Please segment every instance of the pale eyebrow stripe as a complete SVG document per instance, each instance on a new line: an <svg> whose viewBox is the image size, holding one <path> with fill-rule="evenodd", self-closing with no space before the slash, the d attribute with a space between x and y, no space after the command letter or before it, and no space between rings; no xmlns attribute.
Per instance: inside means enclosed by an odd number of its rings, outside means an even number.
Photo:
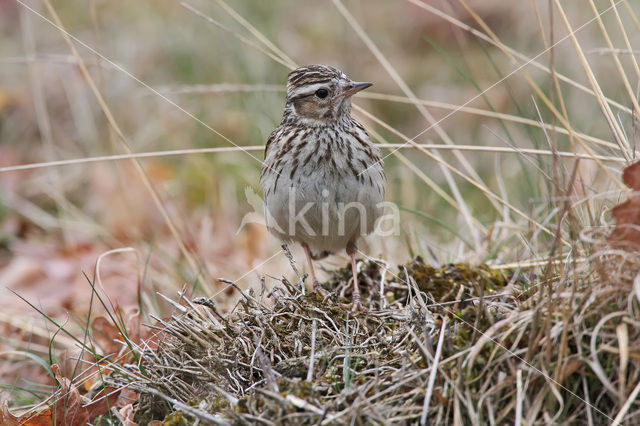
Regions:
<svg viewBox="0 0 640 426"><path fill-rule="evenodd" d="M291 100L301 98L307 96L314 95L315 91L321 88L327 88L326 82L331 80L327 80L324 82L316 83L312 85L308 86L301 87L301 88L294 92L290 98Z"/></svg>

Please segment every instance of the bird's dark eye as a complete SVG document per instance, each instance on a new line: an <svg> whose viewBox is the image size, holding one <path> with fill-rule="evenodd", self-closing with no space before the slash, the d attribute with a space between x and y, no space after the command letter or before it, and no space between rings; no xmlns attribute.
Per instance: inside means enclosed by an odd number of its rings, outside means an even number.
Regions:
<svg viewBox="0 0 640 426"><path fill-rule="evenodd" d="M328 90L323 88L319 89L315 92L315 94L316 96L320 98L326 98L328 95Z"/></svg>

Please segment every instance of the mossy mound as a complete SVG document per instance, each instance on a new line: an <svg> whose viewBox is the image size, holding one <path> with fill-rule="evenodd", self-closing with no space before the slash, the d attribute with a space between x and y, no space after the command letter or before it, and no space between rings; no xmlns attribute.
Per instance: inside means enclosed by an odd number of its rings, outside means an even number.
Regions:
<svg viewBox="0 0 640 426"><path fill-rule="evenodd" d="M121 381L141 393L135 420L142 424L155 419L177 424L189 418L217 424L363 424L414 423L426 418L433 424L466 423L513 423L516 417L517 387L527 384L526 404L536 404L531 419L548 419L551 412L568 422L587 416L578 387L588 377L586 364L577 354L585 348L587 336L575 334L573 341L560 332L569 312L555 309L567 296L566 292L553 293L550 305L531 292L525 277L512 271L502 271L483 265L452 264L434 268L417 258L391 272L386 266L367 261L359 265L359 276L367 312L354 314L344 307L351 297L350 268L339 269L324 285L332 294L325 299L314 293L301 294L298 286L284 280L270 291L244 292L234 309L223 316L210 299L186 300L183 313L160 323L165 337L157 349L142 351L140 366L129 366L128 379ZM547 281L560 285L563 276L558 275ZM553 377L541 367L544 360L546 368L556 369ZM603 420L602 410L588 414ZM582 311L583 317L596 318L597 314ZM564 344L563 352L555 352L557 343ZM589 382L592 391L604 388ZM601 401L612 401L600 392ZM559 405L556 396L562 395L564 402ZM579 311L579 304L570 308Z"/></svg>

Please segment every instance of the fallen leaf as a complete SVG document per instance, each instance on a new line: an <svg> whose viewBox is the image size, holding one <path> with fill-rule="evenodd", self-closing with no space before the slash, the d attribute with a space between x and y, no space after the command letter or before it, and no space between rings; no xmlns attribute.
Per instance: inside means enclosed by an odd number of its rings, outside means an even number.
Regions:
<svg viewBox="0 0 640 426"><path fill-rule="evenodd" d="M0 404L0 424L8 426L16 426L20 425L19 418L13 415L9 410L8 398L4 398Z"/></svg>
<svg viewBox="0 0 640 426"><path fill-rule="evenodd" d="M16 286L16 284L23 282L32 282L44 276L43 268L41 263L33 259L26 257L15 257L4 269L0 271L0 281L2 285L8 288L12 288Z"/></svg>
<svg viewBox="0 0 640 426"><path fill-rule="evenodd" d="M629 195L628 200L616 206L612 210L612 215L616 222L616 227L609 236L607 240L617 246L629 250L638 250L640 247L640 193L640 161L624 168L622 177L625 184L635 191Z"/></svg>
<svg viewBox="0 0 640 426"><path fill-rule="evenodd" d="M114 406L117 408L121 408L126 406L131 405L137 401L140 395L136 392L126 388L121 389L120 393L116 402Z"/></svg>
<svg viewBox="0 0 640 426"><path fill-rule="evenodd" d="M54 364L52 370L61 387L53 394L53 404L49 407L17 417L9 411L7 399L3 400L0 409L0 424L11 426L15 425L26 426L81 426L91 422L97 417L106 413L118 398L121 390L107 387L98 393L92 400L85 404L75 385L67 378L61 375L59 367Z"/></svg>
<svg viewBox="0 0 640 426"><path fill-rule="evenodd" d="M93 337L96 342L104 352L106 354L113 354L118 352L121 346L121 344L117 342L117 340L124 341L123 337L119 329L111 322L102 316L99 316L94 319L91 325L93 333Z"/></svg>
<svg viewBox="0 0 640 426"><path fill-rule="evenodd" d="M123 426L137 426L137 424L134 420L134 410L132 404L128 404L120 409L117 413L118 420L122 421Z"/></svg>

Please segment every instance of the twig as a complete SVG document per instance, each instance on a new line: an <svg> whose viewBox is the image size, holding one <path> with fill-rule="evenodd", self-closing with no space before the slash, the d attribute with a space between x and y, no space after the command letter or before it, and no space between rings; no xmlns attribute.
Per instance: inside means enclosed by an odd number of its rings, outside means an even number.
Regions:
<svg viewBox="0 0 640 426"><path fill-rule="evenodd" d="M522 424L523 393L522 384L522 370L518 369L517 373L517 377L516 392L517 392L516 399L516 411L515 426L521 426Z"/></svg>
<svg viewBox="0 0 640 426"><path fill-rule="evenodd" d="M311 349L309 365L306 380L308 381L312 381L314 368L315 352L316 335L317 329L317 319L314 318L312 324L311 345Z"/></svg>
<svg viewBox="0 0 640 426"><path fill-rule="evenodd" d="M226 318L223 317L217 309L213 300L209 298L205 297L199 297L192 300L192 303L207 307L221 320L226 323L227 322Z"/></svg>
<svg viewBox="0 0 640 426"><path fill-rule="evenodd" d="M440 358L441 356L444 337L448 320L448 316L444 316L441 328L437 347L433 363L428 381L427 391L425 395L420 423L422 425L427 425L428 413L430 402L432 396Z"/></svg>
<svg viewBox="0 0 640 426"><path fill-rule="evenodd" d="M257 306L260 306L265 307L260 302L250 295L248 294L244 291L234 282L230 280L222 278L218 278L217 281L233 286L236 290L238 290L245 299L252 302Z"/></svg>
<svg viewBox="0 0 640 426"><path fill-rule="evenodd" d="M304 278L300 273L296 267L295 264L295 260L294 260L289 248L287 244L282 244L282 248L292 268L296 274L298 276L302 295L304 295L306 291L304 282Z"/></svg>

